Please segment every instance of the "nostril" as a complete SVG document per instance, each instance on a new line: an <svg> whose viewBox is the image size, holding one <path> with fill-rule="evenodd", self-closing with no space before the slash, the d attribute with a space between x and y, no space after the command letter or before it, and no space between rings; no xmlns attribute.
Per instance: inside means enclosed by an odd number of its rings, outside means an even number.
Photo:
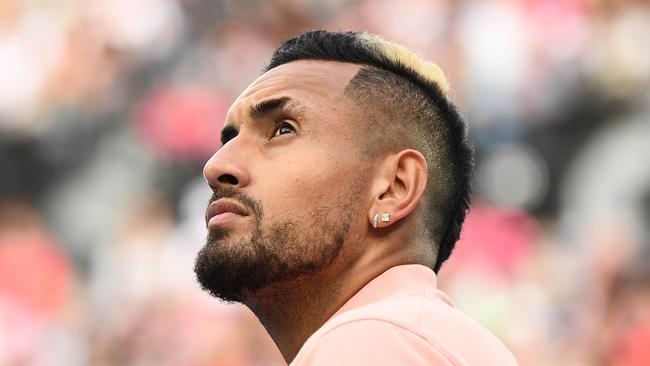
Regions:
<svg viewBox="0 0 650 366"><path fill-rule="evenodd" d="M236 185L238 184L238 180L232 175L228 174L222 174L218 179L219 182L223 184Z"/></svg>

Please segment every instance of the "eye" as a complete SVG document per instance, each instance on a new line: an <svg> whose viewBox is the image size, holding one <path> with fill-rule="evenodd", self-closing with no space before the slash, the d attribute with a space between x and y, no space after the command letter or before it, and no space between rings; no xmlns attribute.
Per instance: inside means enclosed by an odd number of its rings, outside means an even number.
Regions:
<svg viewBox="0 0 650 366"><path fill-rule="evenodd" d="M221 133L221 144L224 145L229 141L234 138L238 135L238 131L235 128L231 126L227 126L225 127L224 127Z"/></svg>
<svg viewBox="0 0 650 366"><path fill-rule="evenodd" d="M296 132L296 130L294 126L285 120L281 120L276 126L272 137L276 137L282 135Z"/></svg>

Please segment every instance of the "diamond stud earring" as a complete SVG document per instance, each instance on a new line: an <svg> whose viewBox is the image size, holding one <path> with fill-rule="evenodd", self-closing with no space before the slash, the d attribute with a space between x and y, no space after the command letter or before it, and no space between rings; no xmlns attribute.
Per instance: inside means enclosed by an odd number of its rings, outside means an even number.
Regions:
<svg viewBox="0 0 650 366"><path fill-rule="evenodd" d="M379 228L378 227L379 214L375 214L373 218L373 228L375 229Z"/></svg>
<svg viewBox="0 0 650 366"><path fill-rule="evenodd" d="M382 213L381 216L381 221L384 222L389 222L390 220L390 214L388 213Z"/></svg>

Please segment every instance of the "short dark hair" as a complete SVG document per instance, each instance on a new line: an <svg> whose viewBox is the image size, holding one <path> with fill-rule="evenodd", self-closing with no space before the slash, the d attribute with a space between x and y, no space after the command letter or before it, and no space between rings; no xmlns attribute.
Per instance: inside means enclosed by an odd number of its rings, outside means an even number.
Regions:
<svg viewBox="0 0 650 366"><path fill-rule="evenodd" d="M473 151L467 139L466 124L455 105L446 96L448 86L443 74L437 66L422 60L406 48L366 33L354 32L330 32L319 30L307 32L284 42L273 54L264 72L291 61L306 60L336 61L364 65L346 86L346 93L360 101L364 113L368 116L367 120L382 124L381 129L376 126L371 130L384 132L372 136L375 145L390 148L411 147L421 152L427 161L429 178L425 197L424 228L428 237L438 246L433 248L438 254L432 269L437 273L444 261L448 259L459 237L465 217L470 205L470 183L473 166ZM386 142L377 144L377 139Z"/></svg>

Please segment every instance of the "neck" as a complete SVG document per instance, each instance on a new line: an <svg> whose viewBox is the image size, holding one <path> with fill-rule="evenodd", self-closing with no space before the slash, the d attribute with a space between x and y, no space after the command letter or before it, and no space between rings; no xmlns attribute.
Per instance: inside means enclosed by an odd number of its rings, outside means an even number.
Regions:
<svg viewBox="0 0 650 366"><path fill-rule="evenodd" d="M276 344L288 364L293 360L306 340L324 324L358 289L352 290L346 287L347 276L339 276L333 278L322 273L317 273L286 282L271 285L255 293L244 302L255 314L260 320Z"/></svg>
<svg viewBox="0 0 650 366"><path fill-rule="evenodd" d="M390 250L377 245L365 250L364 255L340 255L338 260L326 269L288 281L274 284L248 295L243 303L251 309L261 322L278 347L286 362L290 363L295 357L306 340L315 332L354 295L370 281L388 269L396 265L417 263L426 265L431 259L416 250L404 250L401 244L399 249Z"/></svg>

